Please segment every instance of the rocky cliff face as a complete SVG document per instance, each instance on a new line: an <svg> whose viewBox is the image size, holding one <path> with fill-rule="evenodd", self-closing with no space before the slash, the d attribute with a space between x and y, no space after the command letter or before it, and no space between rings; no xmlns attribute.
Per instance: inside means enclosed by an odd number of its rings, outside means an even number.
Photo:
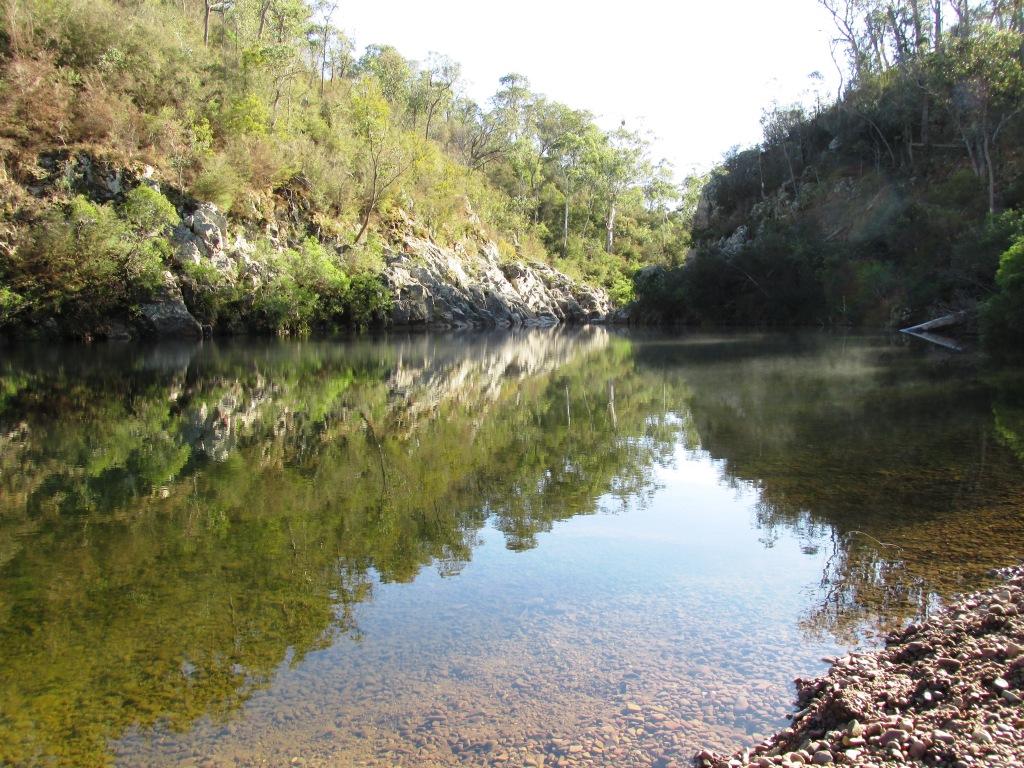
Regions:
<svg viewBox="0 0 1024 768"><path fill-rule="evenodd" d="M501 261L496 244L480 238L467 245L446 248L413 233L412 221L403 233L398 233L387 251L383 277L393 294L392 326L432 329L533 327L604 322L614 310L606 293L578 282L545 264ZM253 249L241 232L229 232L228 220L213 205L204 203L178 227L174 236L176 265L180 268L190 264L212 266L228 283L241 283L246 290L257 290L270 276L268 266L253 258ZM200 326L182 322L180 301L163 313L157 301L152 308L153 313L173 315L175 323L153 323L147 330L162 336L161 329L167 329L170 335L194 335Z"/></svg>
<svg viewBox="0 0 1024 768"><path fill-rule="evenodd" d="M170 246L161 282L146 299L89 327L72 329L88 338L128 339L134 337L193 339L212 334L229 334L249 330L251 301L281 276L278 256L286 249L298 249L313 234L329 256L333 253L342 264L348 260L348 237L314 219L301 187L275 192L270 206L243 220L231 218L211 203L197 201L159 182L151 166L130 169L85 153L60 152L39 156L40 181L24 189L34 202L36 217L48 207L61 205L67 191L102 205L119 205L136 186L150 186L176 206L181 221L167 234ZM462 222L468 234L453 247L436 243L421 224L398 209L379 223L385 256L378 276L392 294L393 311L388 319L393 327L434 329L540 327L562 324L586 324L610 320L614 308L607 294L575 280L547 265L503 258L467 199L463 199ZM18 232L0 227L0 253L17 248ZM40 335L64 333L55 318L44 319ZM229 316L218 316L210 304L230 301Z"/></svg>
<svg viewBox="0 0 1024 768"><path fill-rule="evenodd" d="M483 242L475 252L442 248L427 240L408 234L399 248L389 252L384 276L394 295L393 323L397 326L418 326L434 328L550 326L561 323L575 324L604 321L613 309L606 293L577 282L547 265L516 262L502 264L495 243Z"/></svg>

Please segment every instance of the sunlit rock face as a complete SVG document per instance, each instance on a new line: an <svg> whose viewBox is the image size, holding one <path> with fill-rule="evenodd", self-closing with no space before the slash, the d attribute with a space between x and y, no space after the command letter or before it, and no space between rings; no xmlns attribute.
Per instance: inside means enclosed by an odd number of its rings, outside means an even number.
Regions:
<svg viewBox="0 0 1024 768"><path fill-rule="evenodd" d="M390 320L394 326L439 329L480 328L548 327L560 324L578 324L604 322L614 310L606 291L585 285L542 263L503 262L495 243L487 239L476 222L472 236L452 247L442 246L423 234L414 221L399 213L397 231L392 232L383 277L392 292L393 308ZM225 216L213 205L205 202L174 230L174 263L180 268L202 265L212 268L226 283L242 285L247 291L258 291L272 276L273 268L255 258L255 250L241 229L231 229ZM168 323L151 329L154 336L174 336L175 328Z"/></svg>
<svg viewBox="0 0 1024 768"><path fill-rule="evenodd" d="M613 310L605 291L586 286L546 265L517 262L503 264L494 242L484 242L477 247L444 248L426 239L407 234L400 248L389 252L384 276L394 295L393 322L396 326L440 328L549 326L561 323L577 324L604 321Z"/></svg>

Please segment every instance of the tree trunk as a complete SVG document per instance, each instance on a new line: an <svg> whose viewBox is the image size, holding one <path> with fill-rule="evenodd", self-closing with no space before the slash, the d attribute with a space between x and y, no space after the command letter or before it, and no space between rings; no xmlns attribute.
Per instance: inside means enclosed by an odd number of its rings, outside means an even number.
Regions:
<svg viewBox="0 0 1024 768"><path fill-rule="evenodd" d="M921 117L920 136L923 147L926 167L929 163L930 153L929 149L930 143L930 100L926 89L923 96ZM923 89L926 87L922 84Z"/></svg>
<svg viewBox="0 0 1024 768"><path fill-rule="evenodd" d="M960 0L954 4L954 9L958 17L958 38L965 39L969 36L970 28L970 5L969 0Z"/></svg>
<svg viewBox="0 0 1024 768"><path fill-rule="evenodd" d="M943 22L942 11L943 0L932 0L933 10L933 49L937 51L941 50L942 44L942 26Z"/></svg>
<svg viewBox="0 0 1024 768"><path fill-rule="evenodd" d="M204 29L203 38L204 46L208 46L209 34L209 27L211 11L211 4L210 0L204 0Z"/></svg>
<svg viewBox="0 0 1024 768"><path fill-rule="evenodd" d="M279 84L276 89L274 98L272 104L270 127L271 131L275 130L277 118L279 103L282 91L282 86Z"/></svg>
<svg viewBox="0 0 1024 768"><path fill-rule="evenodd" d="M979 158L977 158L970 139L966 133L962 131L961 133L964 146L973 170L976 176L981 176L982 170Z"/></svg>
<svg viewBox="0 0 1024 768"><path fill-rule="evenodd" d="M876 61L876 65L879 71L883 71L889 68L890 64L887 56L885 52L884 37L884 27L881 29L869 18L867 25L868 32L872 48L875 54Z"/></svg>
<svg viewBox="0 0 1024 768"><path fill-rule="evenodd" d="M767 200L763 163L763 151L758 151L758 165L760 184L761 201Z"/></svg>
<svg viewBox="0 0 1024 768"><path fill-rule="evenodd" d="M995 214L995 183L994 166L991 155L989 138L986 132L983 142L983 155L986 167L988 180L988 198L989 214Z"/></svg>
<svg viewBox="0 0 1024 768"><path fill-rule="evenodd" d="M320 74L320 88L319 92L321 101L324 99L326 67L329 41L329 27L325 24L323 31L323 37L321 61Z"/></svg>
<svg viewBox="0 0 1024 768"><path fill-rule="evenodd" d="M890 24L896 44L897 62L900 65L904 65L909 57L909 47L905 36L896 16L894 6L890 4L887 11Z"/></svg>
<svg viewBox="0 0 1024 768"><path fill-rule="evenodd" d="M568 234L569 228L570 204L570 192L567 187L565 198L563 224L563 257L567 257Z"/></svg>
<svg viewBox="0 0 1024 768"><path fill-rule="evenodd" d="M611 203L606 221L606 238L605 249L608 254L612 253L614 245L614 230L617 211L617 201L613 200Z"/></svg>
<svg viewBox="0 0 1024 768"><path fill-rule="evenodd" d="M434 112L436 108L436 102L433 102L428 109L425 122L424 138L429 140L430 128Z"/></svg>
<svg viewBox="0 0 1024 768"><path fill-rule="evenodd" d="M368 228L372 211L370 208L367 208L362 220L360 229L355 240L355 243L360 243Z"/></svg>
<svg viewBox="0 0 1024 768"><path fill-rule="evenodd" d="M787 142L783 141L781 146L788 168L794 196L795 197L798 191L798 186L793 165L785 143Z"/></svg>
<svg viewBox="0 0 1024 768"><path fill-rule="evenodd" d="M269 11L271 2L268 0L263 0L260 7L258 28L256 38L261 41L264 33L267 15Z"/></svg>
<svg viewBox="0 0 1024 768"><path fill-rule="evenodd" d="M355 240L357 244L361 242L369 226L370 219L378 203L382 193L381 188L378 183L379 179L378 172L375 167L373 175L373 189L362 220L360 229Z"/></svg>

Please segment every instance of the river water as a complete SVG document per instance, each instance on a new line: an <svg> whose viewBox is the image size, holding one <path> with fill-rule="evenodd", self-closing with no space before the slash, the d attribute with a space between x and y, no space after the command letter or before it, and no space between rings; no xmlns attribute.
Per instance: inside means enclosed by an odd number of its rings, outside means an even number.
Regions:
<svg viewBox="0 0 1024 768"><path fill-rule="evenodd" d="M338 342L239 341L188 346L25 347L4 350L0 364L0 766L211 766L684 765L698 747L729 749L753 743L786 723L796 677L821 673L825 657L876 644L895 626L933 610L946 595L984 584L988 571L1024 557L1024 383L1018 372L994 370L902 338L816 334L634 335L596 328L495 334L405 336Z"/></svg>

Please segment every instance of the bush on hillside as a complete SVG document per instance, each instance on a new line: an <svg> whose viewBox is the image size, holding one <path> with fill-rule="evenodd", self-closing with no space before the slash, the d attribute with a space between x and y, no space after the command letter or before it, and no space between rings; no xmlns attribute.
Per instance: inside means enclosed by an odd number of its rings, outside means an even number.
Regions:
<svg viewBox="0 0 1024 768"><path fill-rule="evenodd" d="M996 276L997 293L984 306L982 316L982 324L985 341L989 347L1013 351L1019 354L1024 350L1024 237L1020 237L1002 256Z"/></svg>
<svg viewBox="0 0 1024 768"><path fill-rule="evenodd" d="M142 185L131 192L120 206L96 204L79 195L64 208L51 208L33 227L2 269L9 286L7 304L15 304L21 313L56 318L66 331L75 335L87 335L111 317L122 316L150 296L160 286L170 248L166 235L179 220L174 207L156 190Z"/></svg>

